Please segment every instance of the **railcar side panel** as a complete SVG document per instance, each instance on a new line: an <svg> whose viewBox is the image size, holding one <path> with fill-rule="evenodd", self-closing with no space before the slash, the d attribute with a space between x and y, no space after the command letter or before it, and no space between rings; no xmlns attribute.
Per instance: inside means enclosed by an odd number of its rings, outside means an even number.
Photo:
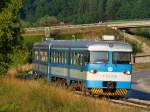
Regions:
<svg viewBox="0 0 150 112"><path fill-rule="evenodd" d="M52 76L55 76L60 77L58 76L63 77L67 77L68 73L68 69L65 67L63 67L51 66L51 72Z"/></svg>

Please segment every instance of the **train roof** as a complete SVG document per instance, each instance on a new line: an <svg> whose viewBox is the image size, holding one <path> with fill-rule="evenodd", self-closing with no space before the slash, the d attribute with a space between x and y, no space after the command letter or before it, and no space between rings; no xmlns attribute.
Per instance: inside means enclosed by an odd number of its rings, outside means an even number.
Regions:
<svg viewBox="0 0 150 112"><path fill-rule="evenodd" d="M121 51L132 52L132 46L130 44L119 41L102 41L86 40L48 40L46 41L38 42L34 44L34 47L37 47L35 48L40 47L49 46L53 48L84 48L90 51Z"/></svg>

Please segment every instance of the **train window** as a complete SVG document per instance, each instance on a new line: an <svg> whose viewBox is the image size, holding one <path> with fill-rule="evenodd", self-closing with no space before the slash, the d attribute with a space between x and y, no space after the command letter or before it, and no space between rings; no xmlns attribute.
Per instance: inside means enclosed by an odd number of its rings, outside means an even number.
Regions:
<svg viewBox="0 0 150 112"><path fill-rule="evenodd" d="M54 63L56 63L56 57L57 59L56 52L54 50L53 55L53 59L54 57L53 62Z"/></svg>
<svg viewBox="0 0 150 112"><path fill-rule="evenodd" d="M43 53L41 50L39 53L39 60L42 61L42 57Z"/></svg>
<svg viewBox="0 0 150 112"><path fill-rule="evenodd" d="M85 66L88 62L89 64L89 58L90 56L88 52L86 52L88 53L84 52L75 51L71 53L70 56L70 64L76 66Z"/></svg>
<svg viewBox="0 0 150 112"><path fill-rule="evenodd" d="M52 57L50 59L52 60L50 60L52 64L54 61L54 56L52 55L54 55L52 51L50 55Z"/></svg>
<svg viewBox="0 0 150 112"><path fill-rule="evenodd" d="M48 60L48 53L46 52L44 52L44 57L45 57L44 61L47 62Z"/></svg>
<svg viewBox="0 0 150 112"><path fill-rule="evenodd" d="M75 58L74 63L74 64L78 66L79 65L81 64L81 57L82 59L81 53L77 52L74 54L74 60Z"/></svg>
<svg viewBox="0 0 150 112"><path fill-rule="evenodd" d="M39 51L35 51L34 54L34 59L37 60L39 59L38 52Z"/></svg>
<svg viewBox="0 0 150 112"><path fill-rule="evenodd" d="M63 51L62 54L62 64L66 64L65 61L65 51Z"/></svg>
<svg viewBox="0 0 150 112"><path fill-rule="evenodd" d="M118 64L130 64L131 60L131 53L127 52L113 52L113 63Z"/></svg>
<svg viewBox="0 0 150 112"><path fill-rule="evenodd" d="M70 64L73 65L79 65L79 53L80 52L74 51L70 53Z"/></svg>
<svg viewBox="0 0 150 112"><path fill-rule="evenodd" d="M52 64L56 63L56 53L57 52L53 51L51 53L51 63L54 63Z"/></svg>
<svg viewBox="0 0 150 112"><path fill-rule="evenodd" d="M63 64L63 52L61 51L59 51L59 63L62 64Z"/></svg>
<svg viewBox="0 0 150 112"><path fill-rule="evenodd" d="M55 62L54 61L54 55L53 57L54 53L55 52L51 52L50 56L51 56L50 60L51 58L51 63Z"/></svg>
<svg viewBox="0 0 150 112"><path fill-rule="evenodd" d="M60 59L58 58L60 58L58 50L56 54L57 54L57 59L56 63L58 64Z"/></svg>
<svg viewBox="0 0 150 112"><path fill-rule="evenodd" d="M84 52L80 54L80 66L84 66L90 62L90 56L89 52Z"/></svg>
<svg viewBox="0 0 150 112"><path fill-rule="evenodd" d="M83 56L84 60L84 65L88 64L90 61L90 53L88 52L86 53L84 53L84 58Z"/></svg>
<svg viewBox="0 0 150 112"><path fill-rule="evenodd" d="M59 59L59 62L57 63L61 64L62 62L62 54L60 50L59 52L59 57L58 55Z"/></svg>
<svg viewBox="0 0 150 112"><path fill-rule="evenodd" d="M47 62L48 60L48 53L44 51L40 51L39 54L39 61L43 62Z"/></svg>
<svg viewBox="0 0 150 112"><path fill-rule="evenodd" d="M58 51L55 51L55 62L53 63L58 63L59 58L58 55Z"/></svg>
<svg viewBox="0 0 150 112"><path fill-rule="evenodd" d="M64 55L64 64L67 64L67 52L65 50Z"/></svg>
<svg viewBox="0 0 150 112"><path fill-rule="evenodd" d="M66 56L66 52L65 51L61 51L55 50L56 51L51 51L51 63L56 64L66 64L67 62Z"/></svg>
<svg viewBox="0 0 150 112"><path fill-rule="evenodd" d="M94 51L90 52L90 63L108 63L108 52L102 51Z"/></svg>
<svg viewBox="0 0 150 112"><path fill-rule="evenodd" d="M62 51L61 54L61 63L63 64L67 64L66 53L66 51Z"/></svg>

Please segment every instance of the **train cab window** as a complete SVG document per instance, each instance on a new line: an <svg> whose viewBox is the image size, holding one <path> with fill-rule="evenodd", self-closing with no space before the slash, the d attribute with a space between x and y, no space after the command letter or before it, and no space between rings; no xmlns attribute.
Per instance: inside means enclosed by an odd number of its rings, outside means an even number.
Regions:
<svg viewBox="0 0 150 112"><path fill-rule="evenodd" d="M113 63L118 64L130 64L131 62L131 53L127 52L113 52Z"/></svg>
<svg viewBox="0 0 150 112"><path fill-rule="evenodd" d="M99 51L94 51L90 52L90 63L108 63L108 52L102 51L103 52Z"/></svg>

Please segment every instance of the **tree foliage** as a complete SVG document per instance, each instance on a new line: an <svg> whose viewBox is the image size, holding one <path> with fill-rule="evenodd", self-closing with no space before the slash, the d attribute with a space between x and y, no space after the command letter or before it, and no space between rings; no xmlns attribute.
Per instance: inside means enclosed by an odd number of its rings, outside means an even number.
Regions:
<svg viewBox="0 0 150 112"><path fill-rule="evenodd" d="M45 16L37 20L37 22L32 25L34 26L38 26L47 27L52 26L57 24L57 18L53 16Z"/></svg>
<svg viewBox="0 0 150 112"><path fill-rule="evenodd" d="M137 19L150 18L150 0L24 0L24 7L20 15L21 15L21 18L32 23L47 15L50 16L54 16L60 21L65 21L73 23L90 23L95 22L108 20L125 19Z"/></svg>
<svg viewBox="0 0 150 112"><path fill-rule="evenodd" d="M20 47L21 45L22 38L21 35L21 25L17 17L19 11L22 5L22 4L21 0L10 0L12 1L8 2L8 5L3 6L2 4L3 8L1 9L0 18L0 71L1 73L6 71L9 66L11 62L11 56L13 55L13 51L16 47Z"/></svg>

